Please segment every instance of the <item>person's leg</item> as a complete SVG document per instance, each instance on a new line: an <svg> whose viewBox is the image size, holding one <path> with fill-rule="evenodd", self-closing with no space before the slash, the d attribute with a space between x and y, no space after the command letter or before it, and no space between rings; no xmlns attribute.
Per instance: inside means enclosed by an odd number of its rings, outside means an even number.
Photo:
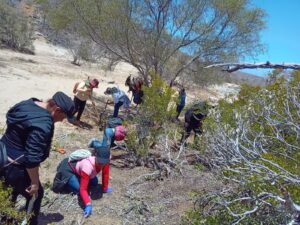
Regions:
<svg viewBox="0 0 300 225"><path fill-rule="evenodd" d="M186 127L182 134L181 140L180 143L181 144L185 143L187 139L190 135L192 130L192 127L189 125L190 126Z"/></svg>
<svg viewBox="0 0 300 225"><path fill-rule="evenodd" d="M76 175L72 175L69 180L67 184L69 188L74 194L78 194L80 189L80 182L77 176Z"/></svg>
<svg viewBox="0 0 300 225"><path fill-rule="evenodd" d="M195 132L194 140L194 144L198 145L199 144L199 140L200 136L202 133L202 125L201 127L202 124L199 125L201 126L195 127L193 128L194 134Z"/></svg>
<svg viewBox="0 0 300 225"><path fill-rule="evenodd" d="M176 109L177 112L176 119L178 119L182 110L183 110L184 106L180 105L178 105Z"/></svg>
<svg viewBox="0 0 300 225"><path fill-rule="evenodd" d="M79 100L80 102L77 116L77 120L80 121L81 116L84 110L86 103L86 101L83 101Z"/></svg>
<svg viewBox="0 0 300 225"><path fill-rule="evenodd" d="M76 97L75 96L73 102L74 100L74 107L73 116L78 112L79 106L79 102L80 100Z"/></svg>
<svg viewBox="0 0 300 225"><path fill-rule="evenodd" d="M120 101L114 105L114 110L113 117L118 117L119 108L123 105L123 102Z"/></svg>

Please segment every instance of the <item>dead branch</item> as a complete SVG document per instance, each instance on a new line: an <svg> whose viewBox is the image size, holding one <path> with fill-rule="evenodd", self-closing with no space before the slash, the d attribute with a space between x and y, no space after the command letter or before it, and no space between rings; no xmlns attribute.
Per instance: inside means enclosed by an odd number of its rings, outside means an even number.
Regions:
<svg viewBox="0 0 300 225"><path fill-rule="evenodd" d="M287 69L300 70L300 64L287 63L277 64L270 63L268 60L267 62L261 63L253 63L255 64L247 63L226 63L214 64L204 67L205 68L221 67L223 68L222 71L226 71L230 73L238 70L245 69L255 69L259 68L268 69Z"/></svg>

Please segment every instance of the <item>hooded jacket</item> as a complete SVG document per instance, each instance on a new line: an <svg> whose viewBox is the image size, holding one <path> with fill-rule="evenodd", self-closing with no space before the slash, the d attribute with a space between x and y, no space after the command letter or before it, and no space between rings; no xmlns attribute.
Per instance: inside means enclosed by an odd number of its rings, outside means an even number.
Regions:
<svg viewBox="0 0 300 225"><path fill-rule="evenodd" d="M49 152L51 147L51 143L54 131L54 123L53 119L51 115L46 109L42 108L35 103L35 101L39 101L38 99L33 98L23 101L19 103L14 106L8 111L6 116L7 120L7 128L2 140L6 146L7 150L7 153L10 158L15 159L23 155L25 155L17 162L23 165L27 168L32 168L38 166L42 162L49 156Z"/></svg>

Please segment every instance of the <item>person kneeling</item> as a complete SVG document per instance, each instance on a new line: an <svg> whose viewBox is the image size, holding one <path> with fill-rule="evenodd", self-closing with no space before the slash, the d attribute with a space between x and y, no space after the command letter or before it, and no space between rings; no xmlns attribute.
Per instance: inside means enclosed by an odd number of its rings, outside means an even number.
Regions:
<svg viewBox="0 0 300 225"><path fill-rule="evenodd" d="M102 193L110 193L114 190L108 186L109 181L110 159L110 153L109 146L105 145L102 145L100 141L94 139L90 142L88 147L95 149L95 154L84 158L79 160L73 160L69 158L64 159L60 164L57 169L57 173L54 181L53 188L53 192L59 192L58 190L54 190L56 185L56 181L58 177L66 183L59 189L62 190L66 187L74 194L79 194L84 204L84 217L89 217L92 213L92 203L90 197L88 193L88 185L96 186L98 183L97 174L102 171ZM82 151L81 149L76 151ZM84 152L89 150L83 150Z"/></svg>

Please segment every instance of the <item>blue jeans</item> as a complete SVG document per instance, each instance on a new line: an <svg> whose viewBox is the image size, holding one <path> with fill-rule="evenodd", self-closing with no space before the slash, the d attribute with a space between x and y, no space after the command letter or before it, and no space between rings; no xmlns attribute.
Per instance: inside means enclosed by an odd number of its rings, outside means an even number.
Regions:
<svg viewBox="0 0 300 225"><path fill-rule="evenodd" d="M77 177L79 176L73 175L72 175L69 180L67 184L70 189L74 194L78 194L80 189L80 178ZM89 185L94 186L96 186L98 183L98 178L96 177L92 178L94 179L90 179L89 184Z"/></svg>
<svg viewBox="0 0 300 225"><path fill-rule="evenodd" d="M114 133L115 135L113 128L106 128L104 132L104 134L102 142L102 146L111 146L111 145L114 141Z"/></svg>

